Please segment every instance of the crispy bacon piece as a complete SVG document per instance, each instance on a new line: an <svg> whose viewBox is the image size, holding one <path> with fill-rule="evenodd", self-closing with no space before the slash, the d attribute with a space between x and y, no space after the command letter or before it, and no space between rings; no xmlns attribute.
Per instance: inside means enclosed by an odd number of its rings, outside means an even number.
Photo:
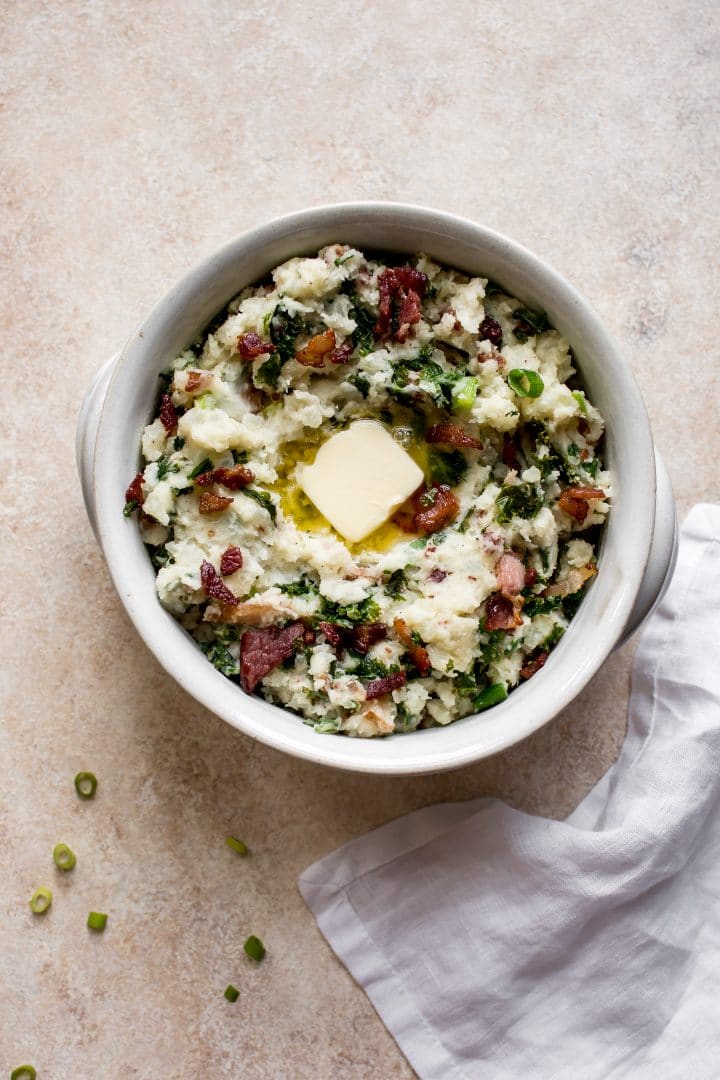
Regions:
<svg viewBox="0 0 720 1080"><path fill-rule="evenodd" d="M522 619L512 599L499 592L494 592L487 597L484 629L488 631L513 629L522 624Z"/></svg>
<svg viewBox="0 0 720 1080"><path fill-rule="evenodd" d="M540 651L533 657L525 662L520 671L520 678L526 680L532 677L536 672L542 668L548 658L549 654L547 651Z"/></svg>
<svg viewBox="0 0 720 1080"><path fill-rule="evenodd" d="M490 316L486 316L480 324L478 332L478 337L483 340L488 340L496 347L500 347L502 342L502 328L498 322Z"/></svg>
<svg viewBox="0 0 720 1080"><path fill-rule="evenodd" d="M235 546L229 546L221 556L220 567L220 571L223 576L230 576L243 567L243 558L241 550Z"/></svg>
<svg viewBox="0 0 720 1080"><path fill-rule="evenodd" d="M143 473L138 473L132 480L125 493L125 503L134 502L141 506L144 500L142 484L143 480Z"/></svg>
<svg viewBox="0 0 720 1080"><path fill-rule="evenodd" d="M339 658L344 647L345 633L345 628L329 622L319 622L319 628L328 643L335 651L337 657Z"/></svg>
<svg viewBox="0 0 720 1080"><path fill-rule="evenodd" d="M426 433L425 438L428 443L445 445L460 448L469 448L482 451L483 444L478 440L467 433L458 425L447 422L431 426Z"/></svg>
<svg viewBox="0 0 720 1080"><path fill-rule="evenodd" d="M559 497L558 504L562 510L574 518L580 523L584 522L589 509L588 504L590 500L605 499L605 493L602 489L583 486L572 486L564 490Z"/></svg>
<svg viewBox="0 0 720 1080"><path fill-rule="evenodd" d="M347 342L335 348L327 355L326 359L333 364L343 364L349 361L351 355L354 347L351 342Z"/></svg>
<svg viewBox="0 0 720 1080"><path fill-rule="evenodd" d="M335 331L329 327L324 333L313 336L304 348L296 352L295 358L301 365L316 368L322 368L328 355L335 349Z"/></svg>
<svg viewBox="0 0 720 1080"><path fill-rule="evenodd" d="M504 553L498 560L495 567L497 582L501 592L507 596L513 596L519 594L526 585L526 569L518 557L511 553Z"/></svg>
<svg viewBox="0 0 720 1080"><path fill-rule="evenodd" d="M538 578L538 574L537 570L533 567L525 567L525 583L526 587L532 586L537 583Z"/></svg>
<svg viewBox="0 0 720 1080"><path fill-rule="evenodd" d="M364 623L353 628L352 635L352 648L363 655L367 653L370 647L374 644L386 638L387 634L387 627L381 623Z"/></svg>
<svg viewBox="0 0 720 1080"><path fill-rule="evenodd" d="M305 639L305 628L302 622L296 621L281 629L277 627L246 630L240 640L240 678L242 687L247 694L252 694L257 685L268 673L293 654L296 641Z"/></svg>
<svg viewBox="0 0 720 1080"><path fill-rule="evenodd" d="M398 672L372 680L367 685L365 689L366 700L371 700L400 687L406 684L407 678L405 671L398 671Z"/></svg>
<svg viewBox="0 0 720 1080"><path fill-rule="evenodd" d="M373 332L375 336L383 340L393 337L401 343L406 340L412 325L418 322L421 316L421 301L425 294L428 283L427 275L408 265L387 268L378 276L379 302L378 319ZM393 321L396 325L393 332Z"/></svg>
<svg viewBox="0 0 720 1080"><path fill-rule="evenodd" d="M230 467L220 467L199 475L195 478L195 482L202 487L206 487L215 483L219 483L231 490L239 490L249 485L254 479L254 472L240 465Z"/></svg>
<svg viewBox="0 0 720 1080"><path fill-rule="evenodd" d="M212 381L212 374L207 371L190 370L187 374L185 389L186 393L193 393L198 390L206 388Z"/></svg>
<svg viewBox="0 0 720 1080"><path fill-rule="evenodd" d="M165 393L161 397L161 403L159 413L159 417L168 435L174 434L177 430L178 424L178 417L177 412L169 394Z"/></svg>
<svg viewBox="0 0 720 1080"><path fill-rule="evenodd" d="M251 332L240 334L237 340L237 346L241 359L246 360L252 360L263 354L268 354L275 351L275 346L270 342L264 341L257 333Z"/></svg>
<svg viewBox="0 0 720 1080"><path fill-rule="evenodd" d="M520 472L520 466L517 455L517 448L514 440L507 434L503 436L502 461L508 468Z"/></svg>
<svg viewBox="0 0 720 1080"><path fill-rule="evenodd" d="M440 583L448 577L449 571L438 568L434 568L428 576L428 580L436 583Z"/></svg>
<svg viewBox="0 0 720 1080"><path fill-rule="evenodd" d="M439 531L455 519L459 510L459 503L456 497L447 485L433 485L418 496L417 492L413 499L415 505L414 524L416 530L429 534Z"/></svg>
<svg viewBox="0 0 720 1080"><path fill-rule="evenodd" d="M418 671L420 675L424 677L430 674L431 666L429 655L425 647L415 642L411 632L406 622L401 618L395 618L393 622L393 627L399 639L406 648L411 661Z"/></svg>
<svg viewBox="0 0 720 1080"><path fill-rule="evenodd" d="M239 600L223 582L210 562L206 560L202 562L200 571L202 587L207 595L229 606L234 606L238 604Z"/></svg>
<svg viewBox="0 0 720 1080"><path fill-rule="evenodd" d="M231 505L234 500L230 497L219 496L211 492L203 492L200 497L199 506L199 513L206 515L221 512Z"/></svg>

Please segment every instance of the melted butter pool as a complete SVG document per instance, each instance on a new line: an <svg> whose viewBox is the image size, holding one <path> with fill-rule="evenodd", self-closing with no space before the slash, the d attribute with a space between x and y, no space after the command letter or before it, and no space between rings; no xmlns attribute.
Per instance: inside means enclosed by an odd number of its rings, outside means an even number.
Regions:
<svg viewBox="0 0 720 1080"><path fill-rule="evenodd" d="M401 529L389 519L361 541L351 544L335 530L330 523L318 510L300 487L295 478L295 469L299 464L308 465L312 463L320 447L330 435L319 431L302 440L287 443L283 449L282 457L277 467L278 479L275 484L267 486L278 495L283 512L300 529L307 532L334 535L354 555L365 553L386 553L399 542L411 539L412 535ZM399 408L386 418L392 421L386 424L393 436L420 467L427 480L428 476L428 447L417 428L416 418L410 411Z"/></svg>

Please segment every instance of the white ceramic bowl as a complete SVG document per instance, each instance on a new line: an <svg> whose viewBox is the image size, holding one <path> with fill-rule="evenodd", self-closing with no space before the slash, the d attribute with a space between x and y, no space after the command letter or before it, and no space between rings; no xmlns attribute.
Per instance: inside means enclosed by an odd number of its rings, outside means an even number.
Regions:
<svg viewBox="0 0 720 1080"><path fill-rule="evenodd" d="M316 762L366 772L396 774L431 772L461 766L506 748L541 727L580 692L611 651L631 633L659 599L670 576L676 551L676 521L671 489L663 468L657 468L650 428L639 389L628 366L588 303L562 278L537 257L505 237L469 221L437 211L399 204L363 203L321 207L278 218L234 240L196 267L158 303L118 355L100 372L83 403L78 430L78 460L86 507L118 593L143 639L166 670L196 699L240 730L276 748ZM214 669L174 618L159 605L154 588L155 575L134 521L122 517L124 488L137 471L139 439L157 398L158 374L239 291L291 256L315 253L321 246L335 241L413 254L422 251L449 265L492 278L529 305L543 309L573 347L588 393L607 421L606 457L615 479L615 498L601 547L598 574L569 629L543 669L492 710L439 727L381 739L367 740L317 734L296 716L244 692Z"/></svg>

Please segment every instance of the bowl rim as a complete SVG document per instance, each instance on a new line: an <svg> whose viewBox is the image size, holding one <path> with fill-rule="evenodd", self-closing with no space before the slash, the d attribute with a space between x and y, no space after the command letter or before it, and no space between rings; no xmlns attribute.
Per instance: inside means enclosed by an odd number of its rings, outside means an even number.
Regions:
<svg viewBox="0 0 720 1080"><path fill-rule="evenodd" d="M368 201L333 203L280 215L235 237L194 265L151 309L124 346L110 377L100 413L93 464L93 476L99 538L116 591L140 635L161 665L193 698L234 727L272 747L313 762L352 771L391 775L437 772L466 765L510 747L539 729L573 700L599 668L620 637L632 609L650 553L655 511L655 465L649 420L635 378L597 314L579 292L541 258L500 232L457 215L408 203ZM630 555L616 594L604 596L602 612L593 600L603 577L602 557L598 577L565 636L553 651L553 658L565 654L584 628L592 633L560 686L550 664L491 711L508 717L503 729L481 739L458 735L470 723L483 724L489 713L462 718L445 727L434 727L383 739L327 738L319 735L298 716L256 697L249 697L210 665L191 638L134 575L132 556L128 558L127 521L118 511L116 496L120 430L127 432L128 387L134 373L156 364L165 327L225 270L275 243L301 233L319 229L338 240L347 224L361 226L368 218L375 224L424 230L446 240L458 236L524 268L543 291L554 294L591 334L617 381L627 415L632 414L633 435L645 476L643 486L630 479L628 499L635 501ZM297 731L278 721L277 713L290 717ZM251 282L238 273L236 293ZM306 255L309 246L298 243L295 255ZM138 430L146 423L151 405L149 401ZM605 532L614 523L614 510ZM388 249L407 250L389 243ZM591 615L603 615L595 624Z"/></svg>

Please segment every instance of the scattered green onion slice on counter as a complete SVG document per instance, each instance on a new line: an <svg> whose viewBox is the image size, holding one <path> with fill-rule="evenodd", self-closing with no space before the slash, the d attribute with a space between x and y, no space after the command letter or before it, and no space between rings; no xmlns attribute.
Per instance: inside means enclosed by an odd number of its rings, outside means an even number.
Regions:
<svg viewBox="0 0 720 1080"><path fill-rule="evenodd" d="M76 857L74 853L66 843L57 843L53 850L53 860L58 869L65 871L70 871L76 866Z"/></svg>
<svg viewBox="0 0 720 1080"><path fill-rule="evenodd" d="M264 958L266 951L265 947L262 942L258 937L251 935L246 941L244 945L244 949L247 955L252 959L258 962Z"/></svg>
<svg viewBox="0 0 720 1080"><path fill-rule="evenodd" d="M467 376L458 380L452 388L452 397L453 409L456 411L462 409L470 409L475 401L479 385L477 377L473 376Z"/></svg>
<svg viewBox="0 0 720 1080"><path fill-rule="evenodd" d="M74 781L76 790L79 796L84 799L89 799L93 798L96 792L98 784L97 778L92 772L82 771L77 774Z"/></svg>
<svg viewBox="0 0 720 1080"><path fill-rule="evenodd" d="M39 887L32 896L29 902L32 913L36 915L40 915L45 914L52 904L52 892L49 888L43 887Z"/></svg>
<svg viewBox="0 0 720 1080"><path fill-rule="evenodd" d="M224 997L230 1002L236 1002L239 996L239 992L232 984L228 984L224 992Z"/></svg>
<svg viewBox="0 0 720 1080"><path fill-rule="evenodd" d="M241 856L245 856L249 854L249 849L243 841L232 836L226 836L226 844L233 850Z"/></svg>
<svg viewBox="0 0 720 1080"><path fill-rule="evenodd" d="M36 1069L31 1065L21 1065L12 1071L10 1080L36 1080Z"/></svg>
<svg viewBox="0 0 720 1080"><path fill-rule="evenodd" d="M474 700L474 707L478 712L504 701L508 696L506 688L503 683L495 683L485 688Z"/></svg>
<svg viewBox="0 0 720 1080"><path fill-rule="evenodd" d="M88 914L87 923L88 928L99 932L103 932L106 926L108 916L104 913L94 912L92 911Z"/></svg>
<svg viewBox="0 0 720 1080"><path fill-rule="evenodd" d="M508 374L507 380L509 385L518 396L523 397L536 398L540 396L544 389L544 383L541 377L535 372L530 369L512 369Z"/></svg>

